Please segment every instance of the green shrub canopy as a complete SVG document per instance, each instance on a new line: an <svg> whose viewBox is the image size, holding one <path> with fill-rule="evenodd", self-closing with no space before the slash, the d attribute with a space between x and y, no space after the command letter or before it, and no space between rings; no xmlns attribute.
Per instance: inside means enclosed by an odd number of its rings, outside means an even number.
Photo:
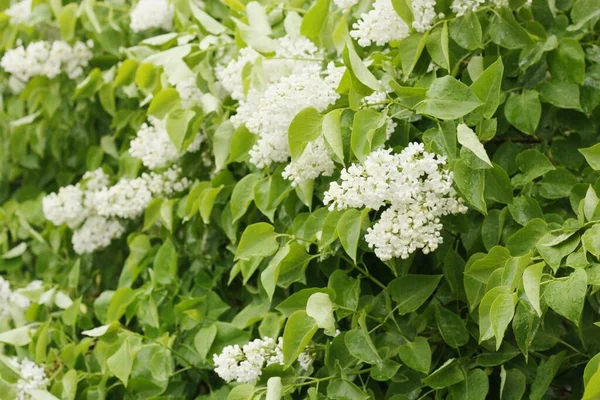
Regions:
<svg viewBox="0 0 600 400"><path fill-rule="evenodd" d="M37 400L189 400L368 399L600 399L600 83L599 0L297 0L284 2L233 0L21 0L0 0L0 32L0 399Z"/></svg>

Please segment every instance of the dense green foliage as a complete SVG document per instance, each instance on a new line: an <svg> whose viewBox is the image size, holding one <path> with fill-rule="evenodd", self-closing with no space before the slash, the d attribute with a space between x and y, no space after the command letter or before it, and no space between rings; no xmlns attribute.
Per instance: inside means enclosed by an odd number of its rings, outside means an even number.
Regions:
<svg viewBox="0 0 600 400"><path fill-rule="evenodd" d="M30 394L35 399L265 399L269 377L281 376L283 399L485 399L600 398L600 30L599 0L511 0L506 8L484 5L457 18L450 10L450 0L437 1L438 18L431 29L382 46L361 47L347 35L353 23L372 7L369 0L343 11L328 0L248 3L243 0L207 0L201 9L194 1L173 0L174 20L170 33L157 29L135 32L130 28L130 3L123 0L34 0L28 23L16 24L0 12L0 52L40 40L94 41L93 57L80 78L36 76L20 92L9 84L10 73L0 70L0 271L14 289L42 279L42 288L22 290L32 305L3 315L0 330L5 355L0 356L0 399L15 399L18 377L7 358L14 355L43 364L51 383L46 390ZM336 168L334 174L294 186L282 176L285 162L257 169L247 156L257 137L245 127L231 125L238 103L222 91L214 70L247 45L271 57L270 39L284 36L294 25L323 50L324 58L348 68L338 88L339 98L323 112L309 107L296 117L288 130L291 158L296 161L310 142L323 135ZM379 260L363 237L382 212L368 209L331 210L322 202L331 182L339 182L341 169L362 161L381 144L399 152L411 142L425 143L426 150L446 157L458 194L469 208L467 213L443 217L442 245L428 255L418 250L405 259ZM96 252L80 255L72 249L72 230L45 220L41 199L100 167L112 180L137 177L148 169L127 150L148 115L165 119L169 137L180 152L200 133L206 136L199 152L182 154L177 163L192 185L182 192L152 199L141 216L123 222L127 233ZM284 364L267 367L256 384L228 384L214 373L213 356L230 344L244 344L256 337L283 337ZM191 74L204 98L193 107L184 108L173 83ZM380 108L368 107L361 101L383 82L391 87ZM393 0L394 8L408 23L413 18L410 1ZM244 91L261 79L254 65L244 66ZM315 360L308 370L300 370L294 362L307 347ZM388 116L397 124L388 141L383 133ZM268 400L278 399L277 380L271 380ZM231 40L211 43L203 39L220 36ZM9 8L9 0L0 0L0 9Z"/></svg>

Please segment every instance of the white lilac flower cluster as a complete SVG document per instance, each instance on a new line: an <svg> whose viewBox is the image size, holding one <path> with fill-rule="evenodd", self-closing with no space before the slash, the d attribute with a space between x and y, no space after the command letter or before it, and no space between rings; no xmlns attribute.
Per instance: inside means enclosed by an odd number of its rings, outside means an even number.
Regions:
<svg viewBox="0 0 600 400"><path fill-rule="evenodd" d="M341 9L348 9L352 7L358 3L360 1L358 0L334 0L335 5Z"/></svg>
<svg viewBox="0 0 600 400"><path fill-rule="evenodd" d="M482 6L486 3L486 0L453 0L451 7L452 11L459 17L464 15L469 11L475 12ZM508 7L509 3L508 0L492 0L489 2L498 8ZM531 5L531 0L527 0L526 4Z"/></svg>
<svg viewBox="0 0 600 400"><path fill-rule="evenodd" d="M452 10L458 17L462 16L468 12L469 10L475 12L484 4L486 0L454 0L451 5Z"/></svg>
<svg viewBox="0 0 600 400"><path fill-rule="evenodd" d="M330 176L335 172L335 165L328 153L323 137L322 136L317 139L308 143L301 156L286 166L282 174L284 178L292 181L292 185L295 186L307 180L313 180L321 175Z"/></svg>
<svg viewBox="0 0 600 400"><path fill-rule="evenodd" d="M133 9L130 14L130 28L135 32L139 32L150 29L159 28L168 31L172 29L175 9L169 0L139 0Z"/></svg>
<svg viewBox="0 0 600 400"><path fill-rule="evenodd" d="M108 176L100 169L86 172L81 182L75 185L70 185L59 189L58 193L52 193L44 197L42 201L43 211L46 218L56 226L66 224L69 228L74 229L72 240L74 251L79 254L91 253L101 248L108 246L113 239L119 237L126 231L120 219L132 219L140 216L153 198L160 196L167 196L185 189L189 186L188 178L180 178L181 170L177 167L173 167L161 173L143 173L140 177L133 179L121 179L114 186L109 186Z"/></svg>
<svg viewBox="0 0 600 400"><path fill-rule="evenodd" d="M4 13L10 17L10 24L15 25L22 24L26 24L28 21L32 11L32 0L22 0L11 5L8 9L4 10Z"/></svg>
<svg viewBox="0 0 600 400"><path fill-rule="evenodd" d="M171 140L167 132L165 120L160 120L151 116L148 119L150 123L144 123L137 132L137 137L130 142L129 154L133 157L141 160L143 165L151 169L163 168L177 160L180 156L179 152ZM194 140L187 148L185 152L195 152L199 150L204 138L202 134L197 134Z"/></svg>
<svg viewBox="0 0 600 400"><path fill-rule="evenodd" d="M255 80L260 80L265 84L273 83L284 77L295 73L310 72L320 72L322 57L318 49L309 39L302 37L294 39L285 36L276 40L275 56L271 58L263 57L260 53L249 47L241 49L237 58L228 62L226 66L221 65L216 68L216 76L221 84L234 100L242 101L249 97L245 95L244 87L243 70L247 65L254 65L260 59L260 76ZM265 89L254 84L251 90L260 93Z"/></svg>
<svg viewBox="0 0 600 400"><path fill-rule="evenodd" d="M251 49L242 49L238 58L216 72L221 84L239 103L237 114L231 117L231 121L235 127L245 125L249 131L257 135L258 140L250 151L250 162L260 168L269 167L272 163L286 162L290 156L288 145L288 129L293 118L305 108L312 107L322 112L340 97L336 90L345 69L329 63L326 70L322 70L322 56L316 46L309 40L303 37L292 39L286 36L277 40L277 47L273 58L268 59ZM332 174L333 164L322 141L317 140L309 145L300 159L287 169L285 176L296 184L306 179L313 179L322 174ZM257 74L262 77L245 92L242 72L248 64L259 65ZM318 153L309 154L314 151Z"/></svg>
<svg viewBox="0 0 600 400"><path fill-rule="evenodd" d="M341 172L342 183L333 182L324 196L324 204L330 204L330 209L365 208L376 210L387 207L373 227L368 229L365 239L370 248L374 248L376 256L383 261L399 257L405 259L419 248L426 254L435 250L442 241L440 217L451 214L463 213L468 210L453 188L453 174L445 168L446 161L444 157L424 151L424 144L410 143L408 147L398 154L392 154L390 149L379 149L370 154L362 165L354 164Z"/></svg>
<svg viewBox="0 0 600 400"><path fill-rule="evenodd" d="M434 22L437 15L435 11L436 0L412 0L412 8L414 20L412 24L413 28L418 32L424 32L432 28Z"/></svg>
<svg viewBox="0 0 600 400"><path fill-rule="evenodd" d="M387 42L401 40L409 35L409 27L404 21L396 12L393 7L391 0L376 0L373 5L373 9L367 13L363 13L360 20L353 24L353 29L349 35L356 40L360 46L364 47L369 46L373 43L379 46L385 45Z"/></svg>
<svg viewBox="0 0 600 400"><path fill-rule="evenodd" d="M17 396L15 400L30 400L34 399L31 393L35 390L45 390L50 383L43 366L38 365L32 361L27 359L18 360L18 358L14 357L10 359L10 365L20 376L16 384L16 388Z"/></svg>
<svg viewBox="0 0 600 400"><path fill-rule="evenodd" d="M198 88L196 84L196 79L192 77L188 79L182 80L177 83L175 87L180 96L181 102L182 107L187 109L201 103L203 94Z"/></svg>
<svg viewBox="0 0 600 400"><path fill-rule="evenodd" d="M30 303L29 299L16 291L13 291L10 286L10 282L9 282L2 277L0 277L0 318L3 318L9 315L11 309L16 307L18 309L25 310L29 307ZM41 281L35 281L31 282L28 288L33 288L41 285Z"/></svg>
<svg viewBox="0 0 600 400"><path fill-rule="evenodd" d="M83 68L87 66L92 56L91 48L94 42L90 41L86 44L81 42L77 42L72 46L63 41L55 41L53 42L41 41L30 43L26 48L21 44L17 48L9 50L5 53L0 62L0 67L24 84L32 78L36 76L45 76L49 78L54 78L64 72L70 79L75 79L83 75Z"/></svg>
<svg viewBox="0 0 600 400"><path fill-rule="evenodd" d="M273 338L265 337L262 339L256 339L240 347L239 345L230 345L225 347L220 354L213 354L213 360L215 367L215 371L219 377L228 382L248 383L252 384L256 383L262 374L262 368L276 364L283 365L284 361L283 354L283 338L279 336L277 343ZM312 355L302 352L298 358L301 368L308 369L312 363L313 359Z"/></svg>

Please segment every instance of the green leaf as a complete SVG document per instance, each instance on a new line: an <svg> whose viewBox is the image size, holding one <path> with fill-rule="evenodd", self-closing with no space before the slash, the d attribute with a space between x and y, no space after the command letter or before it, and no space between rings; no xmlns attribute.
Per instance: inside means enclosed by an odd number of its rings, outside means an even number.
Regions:
<svg viewBox="0 0 600 400"><path fill-rule="evenodd" d="M306 314L310 317L314 319L318 327L324 329L325 333L331 336L335 336L335 318L333 312L333 305L328 294L322 293L315 293L309 297L306 307Z"/></svg>
<svg viewBox="0 0 600 400"><path fill-rule="evenodd" d="M423 380L426 385L434 389L442 389L460 382L465 379L465 375L455 359L449 359L439 368Z"/></svg>
<svg viewBox="0 0 600 400"><path fill-rule="evenodd" d="M431 365L431 349L426 338L422 337L417 337L412 341L406 341L406 343L398 347L398 355L401 361L408 367L416 371L424 373L428 373Z"/></svg>
<svg viewBox="0 0 600 400"><path fill-rule="evenodd" d="M78 15L78 5L75 3L69 3L62 8L59 15L57 19L60 30L61 35L63 39L68 42L72 41L74 39L75 29L77 23Z"/></svg>
<svg viewBox="0 0 600 400"><path fill-rule="evenodd" d="M481 369L474 369L469 371L465 380L454 385L450 386L450 392L454 400L485 400L489 391L489 379L487 374Z"/></svg>
<svg viewBox="0 0 600 400"><path fill-rule="evenodd" d="M407 77L411 76L413 71L416 66L425 47L429 36L428 31L425 34L417 33L412 34L399 42L398 46L399 54L403 75Z"/></svg>
<svg viewBox="0 0 600 400"><path fill-rule="evenodd" d="M63 400L75 400L76 396L78 383L77 376L77 370L72 369L65 373L61 381L63 389L62 396Z"/></svg>
<svg viewBox="0 0 600 400"><path fill-rule="evenodd" d="M318 327L313 318L309 317L304 310L300 310L293 313L288 320L285 327L283 335L283 345L284 369L289 368L310 341L318 329Z"/></svg>
<svg viewBox="0 0 600 400"><path fill-rule="evenodd" d="M336 378L331 381L327 387L327 399L340 400L369 400L371 397L365 393L357 386L353 383L345 379L341 378Z"/></svg>
<svg viewBox="0 0 600 400"><path fill-rule="evenodd" d="M335 297L335 293L332 289L328 288L306 288L308 289L303 289L293 294L287 298L274 308L285 316L289 318L294 312L299 311L304 311L308 300L312 294L319 292L327 293L331 296Z"/></svg>
<svg viewBox="0 0 600 400"><path fill-rule="evenodd" d="M194 2L188 3L193 16L207 32L214 35L218 35L223 33L226 31L226 27L219 22L197 6Z"/></svg>
<svg viewBox="0 0 600 400"><path fill-rule="evenodd" d="M548 231L547 225L545 221L539 218L535 218L527 222L525 226L519 230L509 238L506 244L506 247L513 256L520 256L535 248L537 243Z"/></svg>
<svg viewBox="0 0 600 400"><path fill-rule="evenodd" d="M145 63L139 65L135 73L135 82L137 86L141 89L150 91L154 89L157 84L158 80L158 71L156 67L151 63Z"/></svg>
<svg viewBox="0 0 600 400"><path fill-rule="evenodd" d="M32 389L28 394L32 397L30 398L33 400L59 400L59 399L49 392L45 390Z"/></svg>
<svg viewBox="0 0 600 400"><path fill-rule="evenodd" d="M280 377L272 377L268 379L267 384L266 400L280 400L283 395L283 388L282 383Z"/></svg>
<svg viewBox="0 0 600 400"><path fill-rule="evenodd" d="M520 94L513 94L506 101L504 109L505 116L509 123L513 125L514 127L527 134L533 136L537 128L541 118L542 108L538 96L539 96L538 92L531 90L525 90Z"/></svg>
<svg viewBox="0 0 600 400"><path fill-rule="evenodd" d="M0 333L0 343L4 343L19 347L27 345L31 342L31 337L32 327L28 326L22 326L17 328Z"/></svg>
<svg viewBox="0 0 600 400"><path fill-rule="evenodd" d="M485 170L485 183L484 196L486 199L490 199L503 204L511 204L513 201L513 190L509 176L503 168L497 164L493 162L493 168Z"/></svg>
<svg viewBox="0 0 600 400"><path fill-rule="evenodd" d="M471 87L471 89L484 104L479 109L475 110L474 114L480 115L479 118L483 117L487 119L491 118L494 114L500 103L501 87L504 69L505 68L500 57L476 78Z"/></svg>
<svg viewBox="0 0 600 400"><path fill-rule="evenodd" d="M180 106L180 96L178 91L174 88L167 88L158 92L153 98L149 106L147 113L154 116L159 119L164 119L167 114L172 110Z"/></svg>
<svg viewBox="0 0 600 400"><path fill-rule="evenodd" d="M95 95L104 83L100 69L96 68L91 71L87 77L76 86L73 96L74 99L87 98Z"/></svg>
<svg viewBox="0 0 600 400"><path fill-rule="evenodd" d="M194 345L202 361L205 362L209 353L209 351L216 337L218 329L216 325L212 324L213 325L199 329L194 338Z"/></svg>
<svg viewBox="0 0 600 400"><path fill-rule="evenodd" d="M358 111L354 117L351 138L351 146L353 153L360 162L364 161L371 152L374 139L377 130L380 130L381 134L386 135L382 128L386 121L386 115L370 108L365 108Z"/></svg>
<svg viewBox="0 0 600 400"><path fill-rule="evenodd" d="M109 371L123 383L125 387L127 387L133 364L135 357L141 346L141 338L133 336L130 336L125 339L117 351L107 359L107 366Z"/></svg>
<svg viewBox="0 0 600 400"><path fill-rule="evenodd" d="M571 26L566 29L571 30L578 30L586 26L591 29L600 18L600 11L597 6L597 3L593 0L576 0L571 11L571 18L575 26Z"/></svg>
<svg viewBox="0 0 600 400"><path fill-rule="evenodd" d="M344 164L344 146L341 128L341 118L343 110L341 108L328 113L323 117L322 126L323 135L326 143L337 157L339 163Z"/></svg>
<svg viewBox="0 0 600 400"><path fill-rule="evenodd" d="M248 226L244 231L242 235L236 252L235 259L248 259L252 257L267 257L273 255L279 247L277 240L278 235L275 232L273 226L267 223L257 223Z"/></svg>
<svg viewBox="0 0 600 400"><path fill-rule="evenodd" d="M166 129L171 141L178 151L182 150L189 124L195 116L195 112L191 110L175 109L168 114L166 124Z"/></svg>
<svg viewBox="0 0 600 400"><path fill-rule="evenodd" d="M368 210L359 211L354 209L347 209L338 221L336 230L341 243L344 249L354 262L356 262L356 258L358 243L360 237L361 229L364 220L368 214Z"/></svg>
<svg viewBox="0 0 600 400"><path fill-rule="evenodd" d="M598 258L600 255L600 224L595 224L590 228L583 234L581 239L584 249Z"/></svg>
<svg viewBox="0 0 600 400"><path fill-rule="evenodd" d="M317 40L326 23L330 4L330 0L317 0L304 16L302 22L300 29L301 35L307 37L313 41Z"/></svg>
<svg viewBox="0 0 600 400"><path fill-rule="evenodd" d="M600 367L600 352L590 359L586 365L583 376L584 386L587 386L590 381L592 378L598 371Z"/></svg>
<svg viewBox="0 0 600 400"><path fill-rule="evenodd" d="M532 220L537 218L542 219L544 216L539 204L535 199L525 196L520 196L513 199L513 203L508 205L509 211L514 220L518 223L522 225L526 225Z"/></svg>
<svg viewBox="0 0 600 400"><path fill-rule="evenodd" d="M346 47L344 48L343 55L344 64L348 69L351 75L359 82L368 88L372 90L382 91L383 89L376 77L370 72L356 52L349 37L346 41Z"/></svg>
<svg viewBox="0 0 600 400"><path fill-rule="evenodd" d="M552 76L553 80L560 81L571 82L583 85L585 77L585 54L581 46L577 40L570 38L563 38L559 43L557 48L551 52L548 58L550 72Z"/></svg>
<svg viewBox="0 0 600 400"><path fill-rule="evenodd" d="M417 310L431 295L437 287L443 275L435 275L407 274L391 281L388 285L388 290L393 299L398 303L397 310L400 316Z"/></svg>
<svg viewBox="0 0 600 400"><path fill-rule="evenodd" d="M595 170L600 170L600 143L599 143L587 148L579 149L579 152L583 155L590 166Z"/></svg>
<svg viewBox="0 0 600 400"><path fill-rule="evenodd" d="M533 42L528 32L516 21L512 12L509 8L505 7L498 10L498 14L493 17L489 29L489 34L492 41L501 46L510 49L517 49L522 48L533 43Z"/></svg>
<svg viewBox="0 0 600 400"><path fill-rule="evenodd" d="M399 16L404 20L406 24L410 26L414 20L411 3L407 0L392 0L392 4L394 9Z"/></svg>
<svg viewBox="0 0 600 400"><path fill-rule="evenodd" d="M600 395L600 373L598 370L591 378L585 388L584 397L583 395L583 400L590 400L597 399Z"/></svg>
<svg viewBox="0 0 600 400"><path fill-rule="evenodd" d="M564 351L557 354L551 355L548 359L541 362L538 367L536 372L536 376L531 386L529 400L542 400L545 396L548 389L554 377L558 371L565 357L565 353Z"/></svg>
<svg viewBox="0 0 600 400"><path fill-rule="evenodd" d="M223 184L221 186L213 188L208 188L203 191L200 197L199 202L199 211L202 219L205 224L210 224L210 217L217 197L223 188Z"/></svg>
<svg viewBox="0 0 600 400"><path fill-rule="evenodd" d="M587 275L584 269L575 269L568 277L555 279L548 284L544 292L543 297L548 306L559 314L573 322L575 325L579 326L581 314L583 310L587 288Z"/></svg>
<svg viewBox="0 0 600 400"><path fill-rule="evenodd" d="M492 273L498 269L503 268L511 257L510 252L505 248L500 246L496 246L492 248L488 254L469 265L464 274L473 278L482 283L487 284Z"/></svg>
<svg viewBox="0 0 600 400"><path fill-rule="evenodd" d="M513 318L518 298L517 298L516 294L506 293L498 295L492 304L490 310L490 319L493 331L496 338L496 350L499 350L506 330Z"/></svg>
<svg viewBox="0 0 600 400"><path fill-rule="evenodd" d="M515 368L505 371L503 366L501 372L501 377L500 400L518 400L522 399L526 389L526 376L519 370Z"/></svg>
<svg viewBox="0 0 600 400"><path fill-rule="evenodd" d="M233 388L229 393L226 400L251 400L254 398L254 394L255 390L253 385L247 384L242 384Z"/></svg>
<svg viewBox="0 0 600 400"><path fill-rule="evenodd" d="M482 170L475 170L470 168L461 160L457 160L453 167L455 182L458 187L460 192L468 203L477 210L485 214L487 211L487 206L484 199L485 181L485 172Z"/></svg>
<svg viewBox="0 0 600 400"><path fill-rule="evenodd" d="M543 102L549 103L557 107L568 109L581 110L579 85L575 83L559 82L549 81L551 82L546 82L541 85L540 95Z"/></svg>
<svg viewBox="0 0 600 400"><path fill-rule="evenodd" d="M297 160L301 156L309 142L316 140L322 134L322 124L323 118L314 107L310 107L304 109L297 114L292 121L289 127L288 136L289 149L293 160Z"/></svg>
<svg viewBox="0 0 600 400"><path fill-rule="evenodd" d="M107 311L107 322L118 321L125 313L127 308L135 299L135 292L131 288L127 287L122 287L116 290L110 299Z"/></svg>
<svg viewBox="0 0 600 400"><path fill-rule="evenodd" d="M512 295L509 288L505 286L497 286L488 290L483 297L479 306L479 343L490 339L495 336L495 330L492 324L492 317L491 313L492 307L495 301L505 295ZM505 298L501 299L499 304L505 302ZM495 325L499 326L497 322L503 322L498 320Z"/></svg>
<svg viewBox="0 0 600 400"><path fill-rule="evenodd" d="M215 160L215 167L217 171L222 170L224 166L228 164L228 158L230 155L230 147L232 143L234 132L233 124L228 120L227 120L220 124L213 136L213 152Z"/></svg>
<svg viewBox="0 0 600 400"><path fill-rule="evenodd" d="M175 281L177 277L177 262L178 264L177 252L172 242L168 238L158 250L154 259L154 276L157 283L165 285L169 284Z"/></svg>
<svg viewBox="0 0 600 400"><path fill-rule="evenodd" d="M460 144L471 151L481 160L487 164L492 168L492 163L488 156L484 147L479 140L477 136L474 131L464 124L459 124L457 128L457 139Z"/></svg>
<svg viewBox="0 0 600 400"><path fill-rule="evenodd" d="M347 332L344 338L345 343L348 350L352 355L361 361L370 364L377 364L382 362L382 358L378 355L377 350L372 340L366 327L364 314L359 321L360 326Z"/></svg>
<svg viewBox="0 0 600 400"><path fill-rule="evenodd" d="M473 11L469 10L461 17L454 18L450 21L449 30L450 36L458 45L467 50L474 50L483 47L482 42L482 28L476 14Z"/></svg>
<svg viewBox="0 0 600 400"><path fill-rule="evenodd" d="M471 89L463 83L449 76L445 76L434 80L427 92L425 100L416 106L416 113L429 115L444 120L452 120L462 117L481 105L482 103Z"/></svg>
<svg viewBox="0 0 600 400"><path fill-rule="evenodd" d="M441 335L445 342L453 348L458 348L466 344L469 339L469 333L464 322L461 317L460 317L451 311L441 306L437 306L435 309L435 316L437 325Z"/></svg>
<svg viewBox="0 0 600 400"><path fill-rule="evenodd" d="M545 264L544 262L540 262L527 267L523 273L523 286L527 299L533 308L541 318L542 314L540 303L540 285L542 274Z"/></svg>
<svg viewBox="0 0 600 400"><path fill-rule="evenodd" d="M230 205L232 216L234 222L240 219L246 212L254 198L254 189L261 176L257 174L248 174L241 179L235 186L232 193Z"/></svg>

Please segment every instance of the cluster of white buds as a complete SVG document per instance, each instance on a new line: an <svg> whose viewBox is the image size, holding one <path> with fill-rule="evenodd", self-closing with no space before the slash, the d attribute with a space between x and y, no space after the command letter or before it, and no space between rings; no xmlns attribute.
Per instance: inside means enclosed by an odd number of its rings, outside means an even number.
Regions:
<svg viewBox="0 0 600 400"><path fill-rule="evenodd" d="M257 135L258 139L249 153L251 163L260 168L268 167L273 163L287 162L290 157L288 142L288 131L290 124L296 115L305 108L313 107L320 112L324 111L340 97L336 91L345 69L330 63L324 71L322 64L322 55L311 41L303 37L293 39L287 36L277 39L274 58L266 58L252 49L246 48L241 50L238 58L216 71L221 84L239 104L236 114L230 118L235 127L245 125L249 131ZM290 164L283 176L293 181L294 185L308 179L314 179L322 174L329 175L333 172L334 166L322 139L318 139L307 146L301 158ZM251 69L249 84L243 84L249 68Z"/></svg>
<svg viewBox="0 0 600 400"><path fill-rule="evenodd" d="M226 65L221 65L216 68L216 75L220 83L233 99L240 101L247 98L245 91L254 91L261 93L265 90L264 86L277 81L283 77L294 73L309 72L320 72L323 57L318 48L309 40L303 37L294 39L285 36L276 40L275 55L271 58L266 58L250 47L241 48L237 58L229 61ZM254 77L251 81L252 85L244 85L243 70L249 66L254 68Z"/></svg>
<svg viewBox="0 0 600 400"><path fill-rule="evenodd" d="M393 7L391 0L376 0L373 5L373 9L367 13L363 13L360 20L353 24L353 29L349 35L356 40L360 46L364 47L369 46L374 43L380 47L391 41L398 41L403 39L409 35L409 27L402 18L398 15Z"/></svg>
<svg viewBox="0 0 600 400"><path fill-rule="evenodd" d="M334 4L335 3L337 7L344 10L349 9L355 5L360 1L358 0L334 0Z"/></svg>
<svg viewBox="0 0 600 400"><path fill-rule="evenodd" d="M453 182L453 174L445 168L446 158L424 151L424 144L410 143L408 147L398 154L392 154L390 149L379 149L370 154L362 164L354 164L341 172L342 183L333 182L324 196L324 204L330 204L330 209L365 208L376 210L386 208L375 225L369 229L365 239L381 261L399 257L404 259L420 248L425 254L434 251L442 241L441 232L443 227L440 221L441 216L466 212L467 208L452 186Z"/></svg>
<svg viewBox="0 0 600 400"><path fill-rule="evenodd" d="M19 360L18 358L14 357L8 360L10 360L11 367L18 373L20 377L16 383L16 390L17 396L15 400L31 400L35 399L32 394L33 391L38 390L45 390L50 383L43 366L40 366L30 360L26 359Z"/></svg>
<svg viewBox="0 0 600 400"><path fill-rule="evenodd" d="M52 42L42 41L34 42L25 47L22 44L15 48L7 51L0 62L0 67L17 79L22 83L26 83L32 78L36 76L45 76L49 78L54 78L64 72L70 79L75 79L83 75L83 68L87 66L93 54L90 49L94 46L91 40L86 43L77 42L72 46L63 41L56 41Z"/></svg>
<svg viewBox="0 0 600 400"><path fill-rule="evenodd" d="M424 32L432 28L434 22L437 16L435 11L436 1L434 0L413 0L411 4L412 6L414 20L412 24L413 28L418 32Z"/></svg>
<svg viewBox="0 0 600 400"><path fill-rule="evenodd" d="M109 186L108 176L100 169L86 172L78 184L61 188L57 193L52 193L44 197L42 201L44 216L55 225L67 224L71 229L75 229L72 238L73 249L79 254L91 253L101 248L108 246L113 239L119 237L125 232L125 228L122 224L122 219L132 219L140 216L153 198L163 196L167 196L186 189L190 183L187 178L181 178L181 171L179 167L173 167L161 173L143 173L140 177L133 179L122 178L114 186Z"/></svg>
<svg viewBox="0 0 600 400"><path fill-rule="evenodd" d="M15 25L22 24L26 24L29 20L32 10L32 0L22 0L11 5L8 9L4 10L4 13L10 17L10 24Z"/></svg>
<svg viewBox="0 0 600 400"><path fill-rule="evenodd" d="M201 103L202 102L203 94L199 89L196 84L196 78L190 78L178 82L175 87L179 94L181 100L181 104L183 108L190 108Z"/></svg>
<svg viewBox="0 0 600 400"><path fill-rule="evenodd" d="M130 28L135 32L139 32L150 29L159 28L167 31L172 30L174 14L174 7L169 0L139 0L133 9L130 14Z"/></svg>
<svg viewBox="0 0 600 400"><path fill-rule="evenodd" d="M169 136L166 127L166 121L150 116L147 123L142 124L137 133L136 138L131 141L129 151L132 157L140 159L144 165L150 169L156 169L163 168L175 162L181 156ZM204 138L199 132L193 141L186 150L186 152L195 152L199 150Z"/></svg>
<svg viewBox="0 0 600 400"><path fill-rule="evenodd" d="M279 337L277 341L268 337L261 339L256 339L240 347L239 345L230 345L225 347L220 354L213 354L214 369L218 376L228 382L248 383L252 384L256 383L262 374L262 368L275 364L284 365L283 350L283 338ZM298 359L302 369L308 369L313 360L312 356L303 352Z"/></svg>
<svg viewBox="0 0 600 400"><path fill-rule="evenodd" d="M313 180L321 175L326 176L331 176L335 170L335 165L330 156L326 147L324 139L321 135L318 139L308 143L303 153L298 159L291 162L285 168L282 174L284 178L292 181L292 187L308 180Z"/></svg>
<svg viewBox="0 0 600 400"><path fill-rule="evenodd" d="M12 309L25 310L29 307L30 303L29 299L17 291L13 291L11 288L10 282L0 276L0 318L3 318L9 315ZM42 283L39 281L34 281L29 284L28 288L34 288Z"/></svg>
<svg viewBox="0 0 600 400"><path fill-rule="evenodd" d="M459 17L465 15L469 11L476 11L484 4L486 0L454 0L451 5L452 11Z"/></svg>

